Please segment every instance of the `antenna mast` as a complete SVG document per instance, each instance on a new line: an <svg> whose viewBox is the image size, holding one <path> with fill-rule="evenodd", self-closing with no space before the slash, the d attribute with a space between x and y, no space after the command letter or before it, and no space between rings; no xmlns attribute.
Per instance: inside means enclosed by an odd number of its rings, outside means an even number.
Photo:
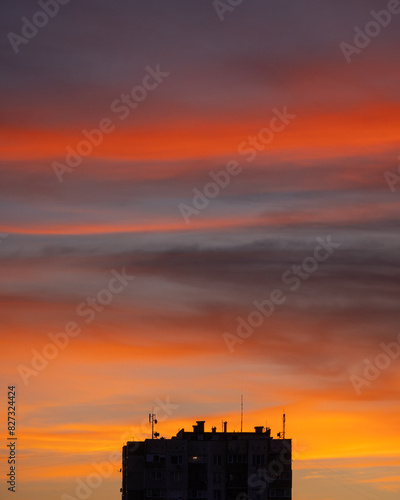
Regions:
<svg viewBox="0 0 400 500"><path fill-rule="evenodd" d="M152 431L151 438L154 439L154 437L158 437L159 433L158 432L154 432L154 425L157 424L156 414L153 413L153 409L151 413L149 413L149 423L151 423L152 427Z"/></svg>
<svg viewBox="0 0 400 500"><path fill-rule="evenodd" d="M243 432L243 394L241 394L241 432Z"/></svg>
<svg viewBox="0 0 400 500"><path fill-rule="evenodd" d="M286 429L286 416L284 412L283 414L283 428L282 432L277 433L277 436L282 439L285 439Z"/></svg>

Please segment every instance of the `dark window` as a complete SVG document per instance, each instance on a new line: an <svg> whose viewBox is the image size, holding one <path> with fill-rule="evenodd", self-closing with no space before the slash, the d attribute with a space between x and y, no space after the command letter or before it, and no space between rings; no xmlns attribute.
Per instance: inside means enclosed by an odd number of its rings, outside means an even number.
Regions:
<svg viewBox="0 0 400 500"><path fill-rule="evenodd" d="M171 464L176 465L181 465L182 463L182 455L172 455L171 458Z"/></svg>
<svg viewBox="0 0 400 500"><path fill-rule="evenodd" d="M213 482L216 483L221 483L221 472L214 472L213 475Z"/></svg>
<svg viewBox="0 0 400 500"><path fill-rule="evenodd" d="M155 480L159 480L163 479L163 472L161 471L157 471L151 471L150 474L150 479Z"/></svg>
<svg viewBox="0 0 400 500"><path fill-rule="evenodd" d="M165 496L165 490L159 489L147 489L146 492L146 496L149 498L164 498Z"/></svg>
<svg viewBox="0 0 400 500"><path fill-rule="evenodd" d="M253 465L264 465L264 455L262 454L253 454Z"/></svg>
<svg viewBox="0 0 400 500"><path fill-rule="evenodd" d="M221 465L222 461L222 459L221 455L214 455L213 458L213 464L216 465Z"/></svg>
<svg viewBox="0 0 400 500"><path fill-rule="evenodd" d="M228 463L247 463L247 455L245 454L229 454L228 457Z"/></svg>

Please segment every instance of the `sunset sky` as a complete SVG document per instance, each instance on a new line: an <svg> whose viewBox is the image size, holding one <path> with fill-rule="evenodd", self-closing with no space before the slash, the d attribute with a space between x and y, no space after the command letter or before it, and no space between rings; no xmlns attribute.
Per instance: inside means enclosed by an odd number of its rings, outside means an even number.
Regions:
<svg viewBox="0 0 400 500"><path fill-rule="evenodd" d="M30 22L41 8L37 2L18 0L4 3L0 23L2 38L0 201L1 395L1 498L12 498L5 483L7 386L17 385L18 419L18 500L76 498L77 479L85 482L100 462L112 463L113 471L91 495L94 500L120 499L121 465L114 457L126 440L150 438L147 416L153 407L159 418L158 432L166 438L202 419L208 429L226 419L230 430L240 430L240 394L245 394L244 430L267 424L275 437L281 429L282 411L287 413L287 436L293 438L294 461L293 500L398 500L400 489L400 376L399 246L400 182L390 189L385 173L397 174L400 157L399 43L400 5L385 28L347 62L340 43L354 44L355 29L373 21L371 10L379 11L397 0L307 0L303 1L247 0L219 15L212 0L70 1L30 38L13 47L9 34L21 35L25 16ZM238 337L237 328L275 289L285 298L246 338ZM68 168L66 156L102 121L109 129L78 165ZM228 164L237 169L227 185L212 199L198 196ZM310 265L320 241L333 245L305 277L295 277L292 266ZM149 88L130 106L120 101L146 80ZM383 365L365 381L366 360ZM100 295L107 305L89 306L86 300ZM50 336L69 342L56 349ZM75 336L59 333L73 323ZM385 354L383 343L399 356ZM279 121L279 132L270 132Z"/></svg>

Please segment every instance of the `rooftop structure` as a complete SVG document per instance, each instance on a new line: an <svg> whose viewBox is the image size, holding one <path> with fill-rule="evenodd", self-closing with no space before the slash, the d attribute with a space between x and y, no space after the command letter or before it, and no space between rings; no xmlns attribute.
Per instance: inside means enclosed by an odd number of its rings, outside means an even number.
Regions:
<svg viewBox="0 0 400 500"><path fill-rule="evenodd" d="M221 433L214 427L209 431L205 431L205 421L197 421L190 433L182 429L172 439L149 439L129 442L123 448L123 471L122 500L140 500L160 498L164 499L185 500L205 499L212 500L258 500L271 499L280 500L292 498L292 477L291 440L286 438L284 433L279 433L280 439L271 438L271 429L256 425L253 432L228 432L226 421Z"/></svg>

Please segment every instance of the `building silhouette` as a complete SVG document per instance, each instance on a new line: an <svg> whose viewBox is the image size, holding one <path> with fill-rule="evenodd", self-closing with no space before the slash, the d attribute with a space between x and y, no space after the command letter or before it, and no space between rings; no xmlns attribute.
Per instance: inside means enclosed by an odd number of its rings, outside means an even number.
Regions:
<svg viewBox="0 0 400 500"><path fill-rule="evenodd" d="M284 433L279 433L280 439L272 439L270 429L258 425L253 432L228 432L226 421L222 432L217 432L216 426L209 432L205 431L204 421L198 421L191 432L187 432L183 429L170 439L147 439L141 442L137 441L128 442L123 448L123 471L122 500L140 500L160 498L164 499L185 500L205 499L212 500L237 500L292 499L292 446L291 439L286 439Z"/></svg>

